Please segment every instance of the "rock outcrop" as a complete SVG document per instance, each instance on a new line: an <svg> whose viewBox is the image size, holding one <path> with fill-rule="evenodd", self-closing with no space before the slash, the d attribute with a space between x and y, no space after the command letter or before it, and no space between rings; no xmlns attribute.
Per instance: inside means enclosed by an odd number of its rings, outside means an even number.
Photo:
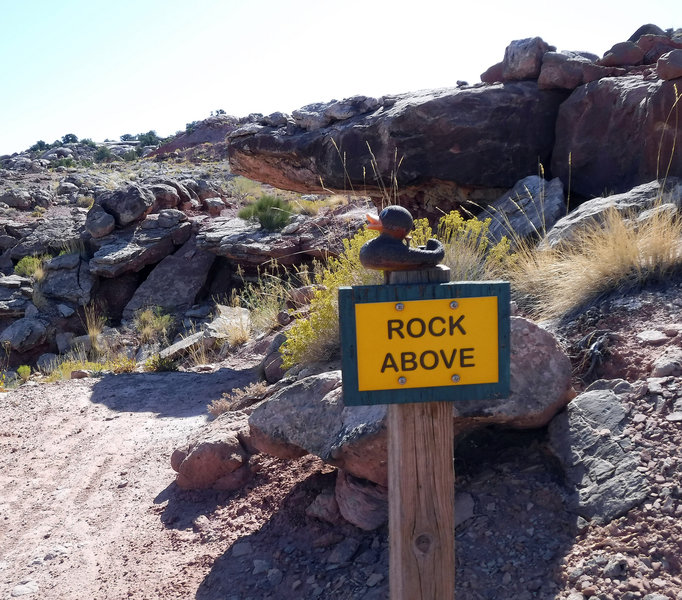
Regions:
<svg viewBox="0 0 682 600"><path fill-rule="evenodd" d="M222 415L191 438L186 445L174 451L171 457L171 466L177 473L176 482L179 487L185 489L212 489L230 491L240 488L253 477L253 472L249 463L249 429L246 415L237 411Z"/></svg>
<svg viewBox="0 0 682 600"><path fill-rule="evenodd" d="M243 267L257 267L274 261L284 266L298 264L305 258L325 258L339 255L343 250L343 240L357 232L364 225L367 206L361 200L357 205L346 205L310 218L302 215L295 216L285 228L278 232L265 231L256 223L239 218L219 217L214 219L197 234L197 247L227 258Z"/></svg>
<svg viewBox="0 0 682 600"><path fill-rule="evenodd" d="M433 217L470 202L475 206L491 202L518 181L537 172L540 162L549 176L558 178L574 197L587 198L607 193L619 193L660 176L682 176L682 153L673 151L676 139L682 134L682 121L675 118L676 82L681 75L682 35L652 27L639 29L630 40L616 44L601 58L582 51L558 51L538 37L511 42L502 61L480 76L485 83L444 90L432 90L375 99L361 97L309 105L288 116L251 123L230 133L230 159L235 172L287 189L319 192L321 179L327 190L364 189L379 203L395 183L402 203L416 215Z"/></svg>
<svg viewBox="0 0 682 600"><path fill-rule="evenodd" d="M356 114L352 112L335 113L335 119L326 111L337 102L307 108L305 120L279 127L262 125L235 130L230 137L230 161L234 172L262 180L281 188L302 191L320 191L320 179L327 189L343 191L352 188L377 197L392 187L394 175L404 205L416 214L439 214L438 209L447 211L469 201L488 202L537 169L538 161L549 164L554 143L554 128L559 106L566 96L564 91L540 91L535 83L519 81L502 85L434 90L383 98L375 104L360 104L367 112ZM312 114L322 116L313 121Z"/></svg>

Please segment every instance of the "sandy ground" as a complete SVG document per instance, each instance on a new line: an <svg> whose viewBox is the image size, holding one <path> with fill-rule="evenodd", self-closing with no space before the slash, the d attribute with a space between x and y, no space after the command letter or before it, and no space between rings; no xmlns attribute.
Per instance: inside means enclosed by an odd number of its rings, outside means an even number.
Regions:
<svg viewBox="0 0 682 600"><path fill-rule="evenodd" d="M206 404L224 391L244 384L252 375L223 368L212 374L171 373L161 374L140 374L25 386L0 397L0 597L5 598L36 588L35 598L190 598L207 571L201 568L206 550L196 533L180 531L163 523L162 518L178 495L169 461L170 453L206 420Z"/></svg>

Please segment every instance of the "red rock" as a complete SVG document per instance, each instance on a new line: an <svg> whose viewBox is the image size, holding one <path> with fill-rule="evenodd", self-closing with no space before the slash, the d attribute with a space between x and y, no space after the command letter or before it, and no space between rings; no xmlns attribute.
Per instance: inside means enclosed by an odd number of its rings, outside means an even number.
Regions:
<svg viewBox="0 0 682 600"><path fill-rule="evenodd" d="M578 87L560 107L556 127L556 140L551 165L552 174L561 178L564 183L570 181L572 192L584 197L598 197L607 193L620 193L662 176L682 176L682 152L672 150L682 135L682 120L677 123L668 117L676 100L674 82L644 81L640 76L606 78ZM671 168L666 172L669 160Z"/></svg>
<svg viewBox="0 0 682 600"><path fill-rule="evenodd" d="M636 44L627 40L614 45L597 63L603 66L614 66L637 65L642 64L644 57L644 51Z"/></svg>
<svg viewBox="0 0 682 600"><path fill-rule="evenodd" d="M667 80L682 78L682 49L674 49L659 57L656 68L657 75L662 79Z"/></svg>

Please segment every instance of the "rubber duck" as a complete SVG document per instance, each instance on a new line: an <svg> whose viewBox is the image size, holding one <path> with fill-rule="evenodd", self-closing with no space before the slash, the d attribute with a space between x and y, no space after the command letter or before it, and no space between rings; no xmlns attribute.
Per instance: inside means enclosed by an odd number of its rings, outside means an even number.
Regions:
<svg viewBox="0 0 682 600"><path fill-rule="evenodd" d="M367 213L368 228L379 231L380 235L364 244L360 251L360 263L368 269L391 271L419 270L434 267L444 258L444 248L441 242L435 239L429 239L426 245L418 248L409 247L409 234L413 227L413 218L408 210L395 204L383 209L377 218Z"/></svg>

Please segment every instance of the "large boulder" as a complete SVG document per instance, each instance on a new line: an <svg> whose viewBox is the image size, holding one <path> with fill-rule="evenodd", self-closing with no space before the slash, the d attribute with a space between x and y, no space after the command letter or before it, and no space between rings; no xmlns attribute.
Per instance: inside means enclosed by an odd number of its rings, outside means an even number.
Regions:
<svg viewBox="0 0 682 600"><path fill-rule="evenodd" d="M658 75L661 79L670 80L682 78L682 49L675 49L664 54L658 59L656 69Z"/></svg>
<svg viewBox="0 0 682 600"><path fill-rule="evenodd" d="M40 221L36 227L11 250L11 259L17 260L30 255L52 254L56 255L66 248L79 246L85 229L86 209L73 208L70 215L53 215Z"/></svg>
<svg viewBox="0 0 682 600"><path fill-rule="evenodd" d="M181 489L212 489L230 491L238 489L254 476L249 464L249 429L246 415L238 411L225 413L203 428L184 445L174 451L171 457L171 466L177 472L176 483Z"/></svg>
<svg viewBox="0 0 682 600"><path fill-rule="evenodd" d="M498 424L514 428L535 428L545 426L575 395L572 385L572 370L570 360L553 335L532 321L522 317L511 317L511 337L510 394L507 398L483 402L479 401L461 400L454 403L455 427L464 431L487 424Z"/></svg>
<svg viewBox="0 0 682 600"><path fill-rule="evenodd" d="M88 233L94 238L101 238L111 233L115 228L116 223L114 217L101 206L96 204L91 207L86 216L85 227Z"/></svg>
<svg viewBox="0 0 682 600"><path fill-rule="evenodd" d="M0 276L0 317L23 317L28 307L32 301L33 285L30 279L16 275L9 275L7 276Z"/></svg>
<svg viewBox="0 0 682 600"><path fill-rule="evenodd" d="M155 203L155 197L153 193L144 187L135 184L114 190L107 190L100 193L96 196L96 201L103 209L114 217L117 226L122 227L134 222L140 220L151 211Z"/></svg>
<svg viewBox="0 0 682 600"><path fill-rule="evenodd" d="M622 193L642 183L667 176L682 176L682 153L674 150L682 135L682 120L676 120L671 112L676 101L675 81L643 80L641 76L626 76L601 79L576 88L571 95L560 107L556 124L556 142L550 167L553 175L560 177L566 186L570 180L571 192L584 197L597 197L607 193Z"/></svg>
<svg viewBox="0 0 682 600"><path fill-rule="evenodd" d="M490 217L491 221L489 229L489 233L492 238L499 241L504 235L514 244L530 236L543 236L567 210L563 189L563 184L559 178L555 178L548 182L535 174L520 180L514 187L485 209L483 217Z"/></svg>
<svg viewBox="0 0 682 600"><path fill-rule="evenodd" d="M96 240L100 246L89 263L91 273L104 277L116 277L127 272L136 272L148 265L157 263L174 251L176 247L186 242L191 234L192 227L182 212L171 209L166 209L157 214L148 215L142 223L133 230L129 229Z"/></svg>
<svg viewBox="0 0 682 600"><path fill-rule="evenodd" d="M45 323L42 319L28 317L18 319L6 328L0 334L0 344L19 353L23 353L33 349L43 343L47 336L47 328Z"/></svg>
<svg viewBox="0 0 682 600"><path fill-rule="evenodd" d="M439 215L469 200L486 201L494 199L520 179L537 170L538 161L548 165L554 143L554 128L559 105L567 96L562 90L540 90L534 81L475 87L424 91L384 98L378 107L343 120L332 120L320 128L257 126L232 133L229 151L233 172L264 181L280 188L302 191L320 191L320 179L328 190L346 191L351 188L379 197L391 186L393 174L404 205L416 215ZM383 178L383 185L373 176L374 171ZM317 112L325 115L326 106L319 106Z"/></svg>
<svg viewBox="0 0 682 600"><path fill-rule="evenodd" d="M211 268L216 257L215 254L197 249L195 238L191 238L179 250L163 259L153 270L137 290L123 312L124 319L130 319L138 309L149 306L158 306L173 312L183 312L190 308L205 285Z"/></svg>
<svg viewBox="0 0 682 600"><path fill-rule="evenodd" d="M232 262L248 268L257 267L274 261L284 265L300 264L303 255L313 258L325 258L339 255L343 250L343 240L360 229L366 221L365 216L368 205L361 202L359 204L343 206L332 210L322 210L315 216L298 215L284 228L278 232L271 232L262 229L258 223L238 218L218 217L209 221L197 234L197 247L227 258Z"/></svg>
<svg viewBox="0 0 682 600"><path fill-rule="evenodd" d="M542 63L544 54L551 50L555 50L555 48L551 47L539 37L525 39L512 41L505 51L502 68L503 74L503 81L509 81L529 79L537 79L540 73Z"/></svg>

